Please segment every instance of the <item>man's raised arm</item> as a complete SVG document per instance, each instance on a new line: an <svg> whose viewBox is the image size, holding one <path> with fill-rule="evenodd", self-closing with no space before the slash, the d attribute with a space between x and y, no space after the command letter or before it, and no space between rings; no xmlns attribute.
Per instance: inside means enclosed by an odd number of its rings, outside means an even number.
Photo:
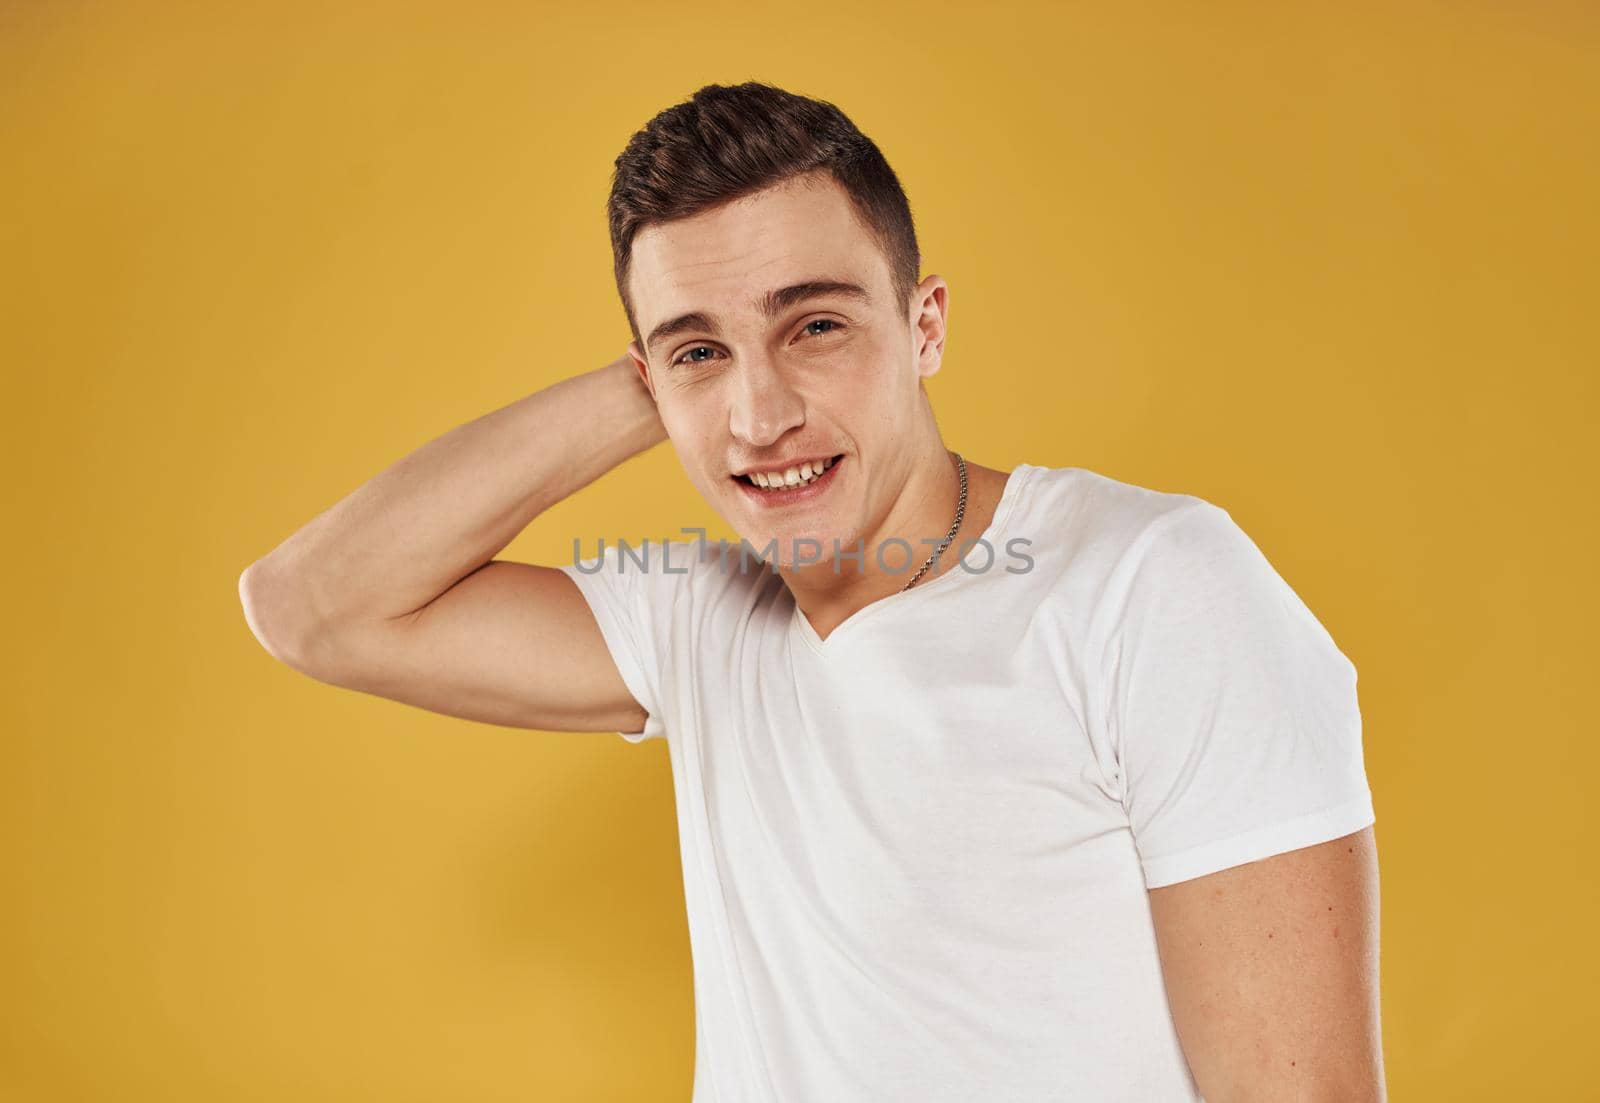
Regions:
<svg viewBox="0 0 1600 1103"><path fill-rule="evenodd" d="M646 714L622 682L587 603L570 578L556 568L494 559L532 519L630 457L667 438L652 399L626 354L606 366L556 383L438 437L392 465L321 514L243 572L238 586L249 628L273 657L318 680L452 715L509 726L551 730L638 731Z"/></svg>

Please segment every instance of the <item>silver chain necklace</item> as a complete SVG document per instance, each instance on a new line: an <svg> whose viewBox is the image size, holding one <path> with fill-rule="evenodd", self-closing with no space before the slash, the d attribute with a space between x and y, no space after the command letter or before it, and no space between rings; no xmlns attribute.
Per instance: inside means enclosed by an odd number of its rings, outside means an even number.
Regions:
<svg viewBox="0 0 1600 1103"><path fill-rule="evenodd" d="M908 590L916 583L929 568L935 560L949 545L955 536L962 522L967 499L968 483L966 463L958 452L952 452L958 466L960 486L957 508L953 524L947 534L929 557L908 582L901 592Z"/></svg>

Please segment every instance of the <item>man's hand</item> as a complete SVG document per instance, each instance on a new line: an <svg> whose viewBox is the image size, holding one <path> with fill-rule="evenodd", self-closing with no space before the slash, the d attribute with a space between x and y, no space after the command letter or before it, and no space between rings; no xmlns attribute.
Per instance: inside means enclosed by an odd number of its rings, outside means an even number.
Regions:
<svg viewBox="0 0 1600 1103"><path fill-rule="evenodd" d="M1202 1095L1210 1103L1381 1103L1386 1097L1382 1063L1379 994L1379 890L1375 840L1371 826L1355 834L1149 891L1167 991L1184 1051Z"/></svg>

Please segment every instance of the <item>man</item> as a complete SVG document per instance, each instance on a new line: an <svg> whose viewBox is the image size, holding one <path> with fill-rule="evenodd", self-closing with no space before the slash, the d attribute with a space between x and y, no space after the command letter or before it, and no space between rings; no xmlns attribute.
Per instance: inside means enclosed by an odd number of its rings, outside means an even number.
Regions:
<svg viewBox="0 0 1600 1103"><path fill-rule="evenodd" d="M633 336L625 356L470 422L402 459L245 571L240 588L250 626L271 653L314 678L458 716L539 730L614 730L629 740L666 739L673 768L696 984L696 1101L1373 1100L1384 1098L1378 1003L1378 881L1354 667L1225 510L1190 495L1155 492L1074 467L989 469L944 446L922 382L941 367L949 287L935 274L922 279L909 206L880 152L834 106L750 83L707 87L650 122L618 159L609 210L618 286ZM687 540L545 568L493 558L535 516L666 437L692 483L742 538L740 548Z"/></svg>

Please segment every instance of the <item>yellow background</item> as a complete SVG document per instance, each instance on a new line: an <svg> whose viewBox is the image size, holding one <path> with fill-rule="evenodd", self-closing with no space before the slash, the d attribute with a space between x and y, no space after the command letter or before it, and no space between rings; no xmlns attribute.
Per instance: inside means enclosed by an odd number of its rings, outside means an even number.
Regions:
<svg viewBox="0 0 1600 1103"><path fill-rule="evenodd" d="M613 158L648 117L707 83L759 79L838 103L881 146L910 193L926 262L951 283L946 366L930 386L948 445L989 466L1084 466L1129 482L1202 496L1232 511L1358 666L1382 867L1384 1036L1395 1100L1596 1099L1594 723L1596 333L1600 16L1592 4L659 4L0 3L0 358L5 363L6 613L0 790L0 1100L687 1100L694 1044L690 963L666 748L601 733L533 733L456 720L314 682L273 661L249 633L234 590L241 569L390 462L451 427L624 351L603 211ZM568 563L572 538L667 536L715 519L662 445L540 518L504 556Z"/></svg>

